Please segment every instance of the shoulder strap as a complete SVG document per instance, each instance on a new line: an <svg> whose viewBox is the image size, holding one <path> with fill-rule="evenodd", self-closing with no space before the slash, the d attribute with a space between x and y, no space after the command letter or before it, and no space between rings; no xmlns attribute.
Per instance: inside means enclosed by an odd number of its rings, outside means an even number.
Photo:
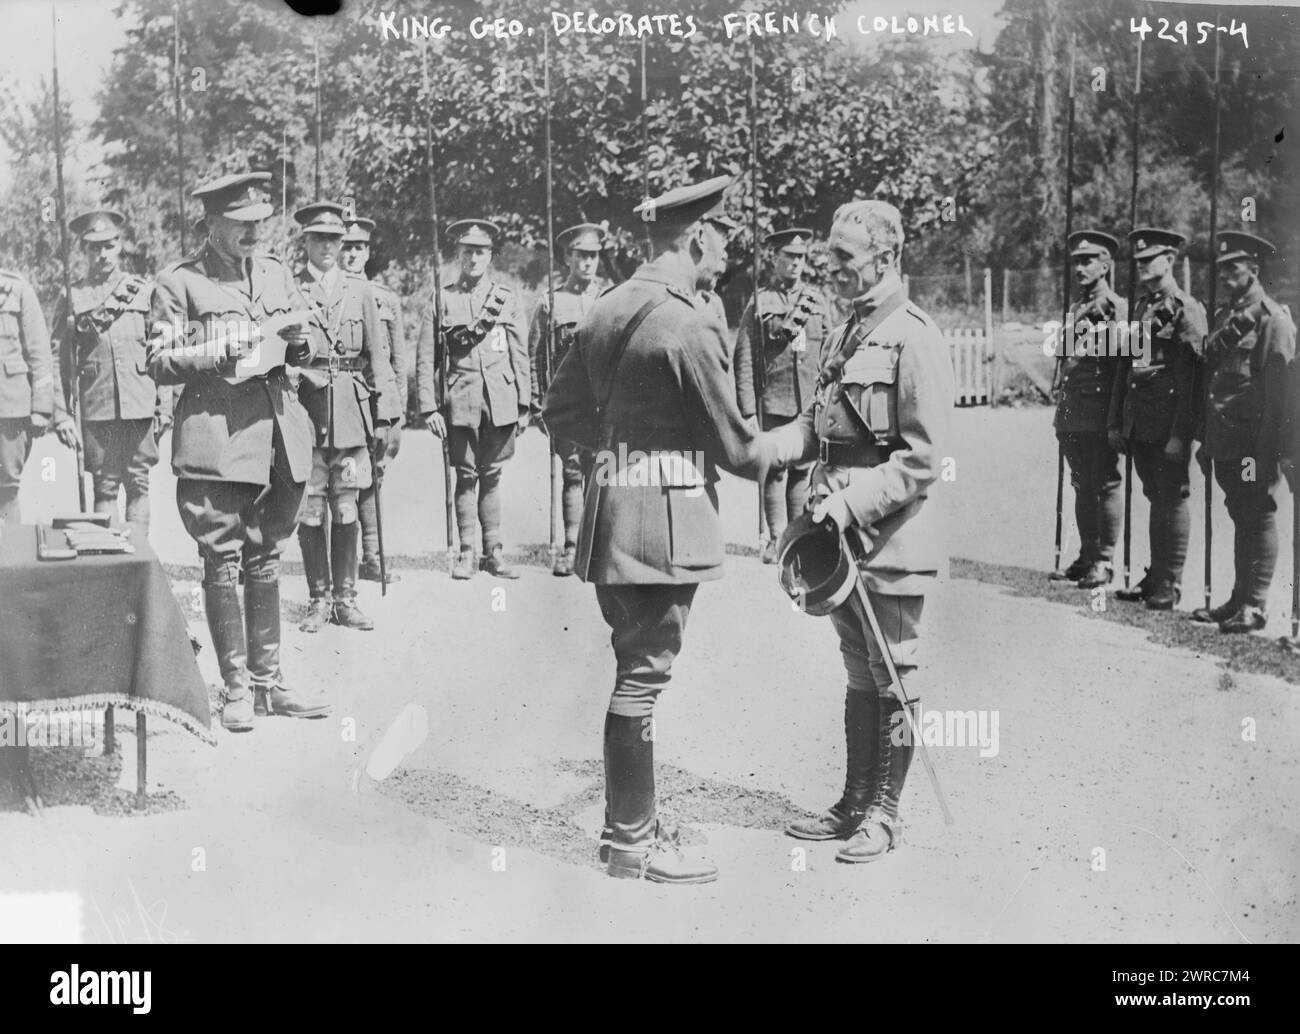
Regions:
<svg viewBox="0 0 1300 1034"><path fill-rule="evenodd" d="M840 348L838 354L832 357L823 368L819 377L820 383L824 386L837 379L842 372L844 366L857 350L860 345L891 315L906 304L907 299L901 290L886 299L864 319L851 329L849 338Z"/></svg>
<svg viewBox="0 0 1300 1034"><path fill-rule="evenodd" d="M637 311L626 325L614 349L608 382L603 398L597 408L597 415L603 421L604 413L613 393L619 368L626 350L633 336L646 317L655 309L666 302L666 298L647 300Z"/></svg>

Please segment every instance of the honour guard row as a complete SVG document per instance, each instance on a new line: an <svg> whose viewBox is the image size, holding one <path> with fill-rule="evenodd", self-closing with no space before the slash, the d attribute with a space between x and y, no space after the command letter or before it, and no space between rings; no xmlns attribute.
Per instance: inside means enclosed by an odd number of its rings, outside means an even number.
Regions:
<svg viewBox="0 0 1300 1034"><path fill-rule="evenodd" d="M1195 457L1209 480L1210 472L1223 491L1234 530L1235 585L1222 605L1194 610L1192 618L1232 634L1257 630L1266 624L1264 608L1277 558L1276 493L1283 471L1290 479L1300 421L1289 411L1296 330L1288 312L1265 293L1260 280L1260 264L1276 250L1268 241L1244 232L1218 233L1217 277L1226 294L1209 328L1203 306L1178 286L1172 270L1186 238L1163 228L1140 228L1128 235L1138 280L1132 324L1150 328L1144 348L1064 348L1055 427L1072 478L1080 555L1058 576L1088 588L1110 585L1121 518L1119 454L1128 453L1149 504L1150 565L1141 581L1115 595L1155 610L1172 610L1179 601L1189 538L1189 473L1193 440L1201 442ZM1064 329L1073 339L1116 340L1123 335L1099 333L1128 321L1127 305L1110 287L1110 273L1121 247L1115 238L1094 229L1073 234L1069 242L1079 298L1069 309Z"/></svg>

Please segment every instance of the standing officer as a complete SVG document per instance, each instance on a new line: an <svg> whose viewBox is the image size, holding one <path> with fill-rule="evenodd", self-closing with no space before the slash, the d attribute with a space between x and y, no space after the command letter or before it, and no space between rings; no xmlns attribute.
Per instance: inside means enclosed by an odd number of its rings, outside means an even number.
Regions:
<svg viewBox="0 0 1300 1034"><path fill-rule="evenodd" d="M817 362L826 329L826 309L819 290L802 282L811 230L794 228L771 233L763 243L774 250L770 286L758 292L758 307L763 326L761 336L765 349L762 401L764 431L787 424L798 417L811 399L816 382ZM802 464L787 471L773 469L764 485L763 502L768 534L760 555L763 563L776 563L777 541L788 520L804 513L812 464ZM741 412L749 419L757 413L754 356L760 334L754 320L752 299L741 316L734 363L737 396ZM781 481L785 480L783 509Z"/></svg>
<svg viewBox="0 0 1300 1034"><path fill-rule="evenodd" d="M372 485L371 448L383 455L389 428L401 415L384 329L370 287L364 279L346 274L338 264L345 229L342 205L321 201L301 207L293 214L302 229L307 262L296 274L296 282L310 309L309 329L315 357L303 370L298 395L315 428L311 475L298 532L310 599L300 630L314 634L331 622L346 628L371 631L375 625L356 605L356 578L358 567L358 492ZM324 524L327 510L332 517L328 540Z"/></svg>
<svg viewBox="0 0 1300 1034"><path fill-rule="evenodd" d="M33 439L45 433L56 413L55 362L43 313L34 289L17 274L0 270L0 526L16 509L21 476ZM59 408L57 431L65 445L76 446L76 437L72 422Z"/></svg>
<svg viewBox="0 0 1300 1034"><path fill-rule="evenodd" d="M55 347L62 373L62 391L70 406L79 401L87 467L93 478L95 512L117 514L119 489L126 483L125 520L148 532L150 516L149 484L151 468L158 462L158 442L171 424L171 389L156 384L149 375L146 349L147 321L153 290L146 280L120 269L122 246L120 230L125 218L114 210L95 210L79 215L69 223L72 234L79 236L87 264L87 275L72 285L72 315L69 319L66 297L60 296L54 320ZM66 413L62 397L56 397L56 408Z"/></svg>
<svg viewBox="0 0 1300 1034"><path fill-rule="evenodd" d="M798 421L772 432L781 462L819 461L813 472L814 521L827 520L859 539L869 555L860 574L887 643L876 642L856 595L831 611L847 673L845 706L846 778L842 799L821 815L789 824L786 834L803 839L848 839L836 857L845 862L872 862L894 848L902 831L897 809L915 745L903 731L902 703L893 695L883 650L890 650L901 678L916 670L924 597L946 561L937 511L926 504L928 489L939 477L954 396L953 375L947 344L929 316L905 298L898 267L904 237L900 212L886 202L862 200L838 208L828 238L832 264L831 279L839 296L852 300L852 316L825 342L815 398Z"/></svg>
<svg viewBox="0 0 1300 1034"><path fill-rule="evenodd" d="M457 247L460 275L456 282L443 288L442 342L434 342L432 309L424 315L417 347L417 399L421 414L435 436L449 435L450 457L456 469L455 507L461 551L451 577L466 580L474 575L475 510L482 530L483 555L478 567L504 579L519 577L505 562L500 537L500 481L504 463L514 455L516 435L526 426L531 395L525 320L516 292L488 274L492 255L501 234L499 226L486 220L470 219L454 223L447 232ZM449 349L447 384L442 383L442 347Z"/></svg>
<svg viewBox="0 0 1300 1034"><path fill-rule="evenodd" d="M394 460L400 448L400 436L408 399L407 371L409 366L399 297L396 292L376 280L368 279L385 336L401 414L388 429L387 442L376 436L372 456L373 478L371 486L360 491L358 505L359 522L361 526L362 554L358 575L363 580L380 581L378 514L375 499L377 483ZM340 264L346 273L366 279L365 267L370 257L370 242L376 225L373 220L358 217L350 221L343 239ZM400 578L389 568L383 572L389 585Z"/></svg>
<svg viewBox="0 0 1300 1034"><path fill-rule="evenodd" d="M689 858L657 821L653 759L654 701L667 685L699 582L722 578L724 552L716 489L717 468L752 478L766 472L765 456L758 438L739 412L727 359L726 327L714 306L700 295L726 267L727 236L736 228L722 210L726 176L673 190L634 209L646 223L654 258L597 300L547 394L542 414L553 435L596 451L579 538L575 572L594 587L616 658L616 679L604 726L607 855L609 875L668 883L702 883L716 879L716 866Z"/></svg>
<svg viewBox="0 0 1300 1034"><path fill-rule="evenodd" d="M1218 233L1217 273L1228 300L1217 310L1206 350L1207 397L1197 438L1203 443L1196 455L1204 470L1212 460L1216 480L1224 492L1227 510L1234 524L1234 591L1220 607L1196 609L1192 620L1218 624L1222 632L1239 633L1262 629L1266 623L1265 607L1278 552L1275 512L1283 427L1287 417L1289 365L1295 358L1295 327L1286 312L1264 290L1259 278L1261 260L1276 253L1272 244L1249 233L1226 231Z"/></svg>
<svg viewBox="0 0 1300 1034"><path fill-rule="evenodd" d="M1178 287L1173 273L1174 261L1186 238L1164 229L1143 228L1129 234L1142 294L1136 305L1133 322L1143 325L1143 340L1136 343L1130 335L1130 356L1121 359L1110 407L1109 441L1113 449L1130 453L1150 506L1149 529L1151 564L1141 581L1131 588L1116 591L1117 598L1128 601L1144 601L1149 610L1171 610L1180 598L1181 578L1188 547L1190 518L1188 506L1190 447L1195 427L1199 360L1205 345L1206 323L1203 307Z"/></svg>
<svg viewBox="0 0 1300 1034"><path fill-rule="evenodd" d="M552 376L571 346L575 336L596 299L610 284L596 275L600 254L604 246L604 228L596 224L584 223L566 229L557 236L557 242L563 250L568 271L565 281L555 289L554 340L551 351L549 371ZM574 443L557 441L554 447L562 463L563 477L562 508L564 528L564 550L555 559L552 573L558 577L572 574L583 504L584 462L582 450ZM532 366L532 413L540 413L544 391L546 338L548 325L548 294L543 291L534 314L529 335L529 348Z"/></svg>
<svg viewBox="0 0 1300 1034"><path fill-rule="evenodd" d="M1080 538L1080 556L1055 578L1074 581L1083 589L1110 584L1113 572L1112 560L1122 514L1118 456L1107 435L1110 401L1119 361L1109 346L1116 340L1117 324L1127 320L1127 305L1112 289L1107 276L1120 247L1116 238L1095 230L1074 232L1068 240L1080 297L1069 309L1062 333L1060 393L1054 425L1068 463L1075 496L1075 515Z"/></svg>
<svg viewBox="0 0 1300 1034"><path fill-rule="evenodd" d="M281 544L292 532L311 468L312 423L297 398L283 364L251 376L241 375L236 363L261 347L259 326L268 319L299 311L305 306L288 269L275 258L255 253L273 209L263 193L271 174L258 172L224 176L192 192L204 205L209 235L196 253L162 270L157 279L151 310L148 358L150 374L161 385L185 385L176 406L172 461L181 520L203 557L205 612L226 691L223 725L234 732L251 729L254 713L316 718L330 712L329 704L309 700L285 684L280 666L279 552ZM301 321L282 327L286 364L302 364L311 358L312 342ZM245 589L242 615L237 586L242 568Z"/></svg>

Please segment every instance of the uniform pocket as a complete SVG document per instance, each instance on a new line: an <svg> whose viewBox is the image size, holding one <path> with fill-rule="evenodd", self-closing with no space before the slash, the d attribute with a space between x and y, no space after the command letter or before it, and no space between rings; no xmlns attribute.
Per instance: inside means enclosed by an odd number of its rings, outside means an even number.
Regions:
<svg viewBox="0 0 1300 1034"><path fill-rule="evenodd" d="M672 487L663 489L668 514L670 563L675 567L691 569L709 569L721 566L725 557L720 523L714 504L712 489Z"/></svg>
<svg viewBox="0 0 1300 1034"><path fill-rule="evenodd" d="M857 362L851 361L845 368L841 381L847 398L857 411L879 443L895 438L898 432L897 399L898 351L872 348Z"/></svg>
<svg viewBox="0 0 1300 1034"><path fill-rule="evenodd" d="M12 357L4 359L3 366L4 373L8 376L12 376L25 375L29 368L26 360L21 357Z"/></svg>

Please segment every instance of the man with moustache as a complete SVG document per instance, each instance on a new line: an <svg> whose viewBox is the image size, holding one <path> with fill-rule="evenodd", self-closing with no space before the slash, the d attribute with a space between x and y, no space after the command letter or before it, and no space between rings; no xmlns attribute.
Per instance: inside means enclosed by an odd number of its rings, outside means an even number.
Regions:
<svg viewBox="0 0 1300 1034"><path fill-rule="evenodd" d="M1149 610L1171 610L1178 603L1190 532L1189 491L1190 447L1197 407L1196 391L1199 364L1206 333L1205 314L1199 303L1179 288L1173 274L1174 261L1185 240L1181 234L1157 228L1141 228L1129 234L1142 295L1135 306L1134 323L1149 325L1149 341L1131 348L1129 357L1121 357L1110 405L1108 441L1119 452L1129 452L1150 507L1149 528L1151 564L1141 581L1131 588L1116 591L1117 598L1130 602L1143 601Z"/></svg>
<svg viewBox="0 0 1300 1034"><path fill-rule="evenodd" d="M264 193L271 174L254 172L225 176L199 187L191 195L203 203L208 234L196 253L169 266L159 274L150 313L149 372L158 384L185 386L176 405L172 462L180 517L202 556L205 611L225 689L222 724L232 732L252 729L254 714L312 718L327 715L331 707L287 686L280 665L279 547L293 530L311 469L312 425L288 378L285 364L301 365L312 359L312 341L302 320L280 326L285 361L251 377L236 368L240 360L275 344L261 339L261 324L270 319L288 320L306 307L288 269L275 258L258 253L265 222L274 212ZM242 613L237 585L243 572L244 606Z"/></svg>
<svg viewBox="0 0 1300 1034"><path fill-rule="evenodd" d="M408 398L407 370L409 366L399 297L397 293L378 281L366 277L365 269L371 254L371 242L376 226L372 219L356 217L348 221L339 263L347 274L365 279L374 297L387 347L401 415L389 426L386 438L375 437L371 457L374 475L370 486L359 491L358 506L362 552L358 575L361 580L380 581L378 512L375 497L378 483L398 453ZM388 584L401 580L395 571L387 569L382 573Z"/></svg>
<svg viewBox="0 0 1300 1034"><path fill-rule="evenodd" d="M1122 513L1118 456L1107 435L1110 401L1119 361L1109 348L1117 323L1127 320L1127 303L1112 290L1107 276L1120 247L1116 238L1096 230L1074 232L1068 240L1079 296L1069 309L1062 332L1063 342L1058 358L1060 375L1059 395L1054 424L1070 473L1080 545L1079 557L1053 578L1074 581L1081 589L1109 585L1113 574L1112 561Z"/></svg>
<svg viewBox="0 0 1300 1034"><path fill-rule="evenodd" d="M549 317L547 291L542 292L531 324L529 338L533 389L532 412L540 415L546 374L553 375L572 345L575 336L596 299L610 285L596 274L606 231L597 224L584 223L566 229L557 236L557 242L563 250L568 269L566 280L554 290L555 312L553 320ZM552 574L560 577L572 575L583 505L584 461L582 450L572 442L556 442L554 447L562 462L562 510L564 529L563 551L555 557ZM546 355L548 332L554 335L549 360ZM542 369L545 362L550 370Z"/></svg>
<svg viewBox="0 0 1300 1034"><path fill-rule="evenodd" d="M515 453L515 438L527 425L531 393L525 320L517 293L489 273L493 252L502 234L498 225L483 219L466 219L450 225L447 233L456 246L460 273L456 281L442 289L441 340L435 341L432 308L424 317L417 346L417 396L420 413L435 436L447 438L451 460L456 469L455 510L461 552L451 574L457 580L471 579L475 572L475 516L482 531L482 556L477 567L501 578L514 579L519 575L506 564L500 534L500 483L504 465ZM448 382L442 383L443 349L448 349Z"/></svg>
<svg viewBox="0 0 1300 1034"><path fill-rule="evenodd" d="M600 855L610 876L684 885L716 880L717 867L680 849L675 834L657 821L653 753L655 701L668 684L699 583L722 578L724 552L716 489L717 468L754 479L765 473L768 456L738 408L727 356L726 326L712 302L703 295L725 269L727 240L736 225L724 215L723 194L730 181L726 176L671 190L633 210L644 219L654 257L596 301L546 395L542 415L553 436L596 452L580 533L574 570L594 587L616 659L616 677L604 724L606 815ZM698 457L704 469L683 457Z"/></svg>
<svg viewBox="0 0 1300 1034"><path fill-rule="evenodd" d="M955 400L948 345L929 316L906 299L898 268L904 237L900 211L883 201L861 200L839 207L828 236L831 282L841 298L851 301L851 317L827 338L812 404L798 420L769 433L782 464L818 460L812 474L813 521L832 521L838 531L857 538L868 557L858 571L886 642L881 644L868 630L866 615L855 593L830 612L847 674L845 705L846 777L842 798L821 815L791 823L785 833L804 840L846 840L836 856L840 862L874 862L896 848L901 836L899 801L914 748L883 654L889 650L901 679L917 669L924 601L946 561L938 512L926 498L944 463L949 416Z"/></svg>
<svg viewBox="0 0 1300 1034"><path fill-rule="evenodd" d="M1205 471L1213 460L1215 479L1224 492L1226 507L1234 526L1234 588L1221 606L1196 609L1193 621L1218 624L1221 632L1238 634L1261 630L1267 622L1265 608L1277 558L1276 493L1282 456L1290 450L1282 437L1289 415L1289 366L1295 358L1295 326L1286 311L1264 291L1260 276L1262 261L1277 252L1271 243L1247 232L1225 231L1218 234L1217 276L1227 298L1217 311L1206 348L1207 395L1197 437L1202 443L1196 456Z"/></svg>
<svg viewBox="0 0 1300 1034"><path fill-rule="evenodd" d="M149 375L146 348L147 322L153 290L145 279L121 270L123 215L104 209L82 213L70 221L70 231L79 237L87 268L86 276L71 285L72 309L70 317L66 298L60 295L53 322L56 354L62 373L62 395L55 395L60 427L72 429L72 419L62 420L70 406L79 404L87 470L92 474L95 512L117 515L119 491L125 486L125 520L148 534L150 518L149 476L158 459L158 442L171 424L171 389L156 384Z"/></svg>
<svg viewBox="0 0 1300 1034"><path fill-rule="evenodd" d="M356 579L358 568L358 491L372 486L371 448L381 455L386 450L389 428L400 418L401 412L383 324L367 281L347 274L338 264L345 230L342 205L321 200L299 208L293 216L301 227L307 262L294 276L311 314L307 325L313 341L313 359L302 368L298 396L313 422L315 437L307 497L300 515L298 534L309 591L308 609L299 629L316 634L329 623L356 630L371 631L375 626L356 604ZM325 524L327 512L331 520L327 539Z"/></svg>
<svg viewBox="0 0 1300 1034"><path fill-rule="evenodd" d="M825 335L827 318L821 292L802 281L812 231L794 227L769 234L763 243L772 250L773 259L769 284L756 295L761 328L756 324L752 299L741 316L734 361L737 396L742 414L753 419L758 411L755 364L763 363L762 406L764 431L787 424L798 417L812 397L821 345ZM763 486L763 508L769 535L760 553L762 563L775 564L777 542L788 521L805 512L811 463L772 472ZM759 356L760 340L764 354Z"/></svg>

